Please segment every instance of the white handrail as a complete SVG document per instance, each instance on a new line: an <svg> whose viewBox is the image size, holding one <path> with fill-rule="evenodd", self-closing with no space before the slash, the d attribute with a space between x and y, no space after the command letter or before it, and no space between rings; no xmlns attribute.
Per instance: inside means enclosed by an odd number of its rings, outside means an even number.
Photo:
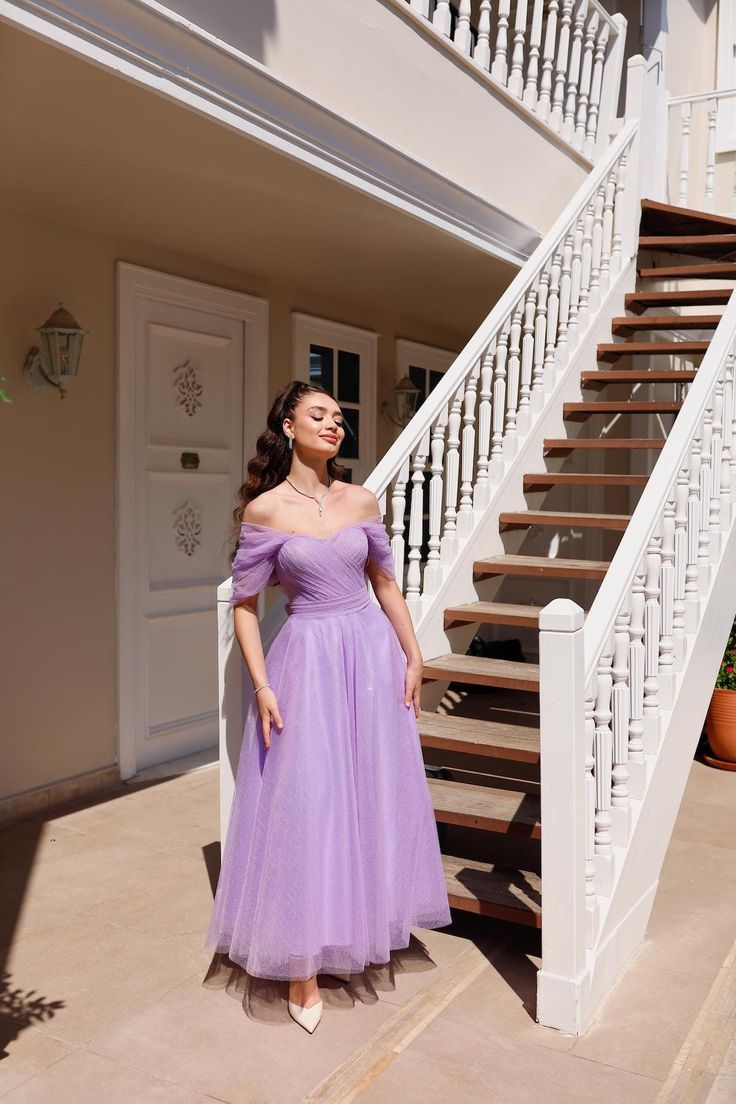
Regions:
<svg viewBox="0 0 736 1104"><path fill-rule="evenodd" d="M712 394L718 375L736 337L736 295L732 294L691 387L620 542L587 616L584 631L584 654L586 683L593 677L600 657L610 636L622 604L658 524L678 473L683 466Z"/></svg>
<svg viewBox="0 0 736 1104"><path fill-rule="evenodd" d="M670 107L681 104L686 103L706 102L715 99L724 99L736 97L736 88L730 89L715 90L707 92L668 98L667 102Z"/></svg>
<svg viewBox="0 0 736 1104"><path fill-rule="evenodd" d="M364 484L380 498L418 441L429 429L483 353L514 307L548 262L582 209L591 201L612 168L631 144L638 129L638 120L632 120L623 127L612 143L605 157L595 166L531 255L428 397L412 420L390 447Z"/></svg>

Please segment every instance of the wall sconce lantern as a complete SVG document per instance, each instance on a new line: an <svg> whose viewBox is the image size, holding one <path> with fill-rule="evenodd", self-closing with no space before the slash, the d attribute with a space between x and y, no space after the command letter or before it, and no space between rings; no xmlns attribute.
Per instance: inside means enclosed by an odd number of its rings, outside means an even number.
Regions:
<svg viewBox="0 0 736 1104"><path fill-rule="evenodd" d="M411 420L417 411L422 400L422 393L414 384L407 374L397 382L393 389L393 409L391 409L388 399L381 403L380 410L383 417L403 429Z"/></svg>
<svg viewBox="0 0 736 1104"><path fill-rule="evenodd" d="M27 386L35 393L47 385L58 387L62 400L65 396L69 381L76 376L84 337L89 331L82 329L68 310L60 303L44 325L36 329L41 335L41 348L34 347L30 349L23 370Z"/></svg>

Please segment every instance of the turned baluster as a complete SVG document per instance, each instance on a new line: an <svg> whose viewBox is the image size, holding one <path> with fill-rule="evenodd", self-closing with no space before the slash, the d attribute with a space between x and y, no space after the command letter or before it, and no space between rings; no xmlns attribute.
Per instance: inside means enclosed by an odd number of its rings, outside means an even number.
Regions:
<svg viewBox="0 0 736 1104"><path fill-rule="evenodd" d="M594 748L596 727L595 722L595 711L596 689L594 679L586 690L585 707L585 781L586 803L585 848L585 891L586 907L593 909L597 902L595 862L595 825L596 803L596 782L594 774L595 760Z"/></svg>
<svg viewBox="0 0 736 1104"><path fill-rule="evenodd" d="M685 589L686 603L691 609L691 619L697 609L699 593L699 583L698 560L700 525L700 479L701 451L699 438L695 438L692 444L688 491L688 514L687 527L688 545ZM691 622L690 627L694 627Z"/></svg>
<svg viewBox="0 0 736 1104"><path fill-rule="evenodd" d="M578 150L582 150L585 144L593 65L593 56L600 17L598 12L594 9L585 27L584 35L580 85L575 121L574 144Z"/></svg>
<svg viewBox="0 0 736 1104"><path fill-rule="evenodd" d="M611 268L613 275L617 275L621 268L623 241L623 227L625 216L625 197L626 181L627 151L623 152L616 169L616 179L614 200L613 233Z"/></svg>
<svg viewBox="0 0 736 1104"><path fill-rule="evenodd" d="M709 508L709 519L708 526L711 533L711 540L715 541L718 549L720 539L719 535L721 527L721 492L723 436L724 392L724 380L722 372L716 383L714 397L713 418L711 448L711 492Z"/></svg>
<svg viewBox="0 0 736 1104"><path fill-rule="evenodd" d="M518 98L522 98L523 88L523 75L524 43L526 31L527 11L527 0L516 0L516 14L512 49L511 66L508 81L508 88L511 93Z"/></svg>
<svg viewBox="0 0 736 1104"><path fill-rule="evenodd" d="M645 762L644 727L644 675L645 669L644 622L645 600L645 570L642 562L639 566L632 585L629 630L630 641L629 646L629 741L628 756L630 764L638 764L636 770L642 772Z"/></svg>
<svg viewBox="0 0 736 1104"><path fill-rule="evenodd" d="M491 0L481 0L479 15L477 39L473 57L477 64L485 70L489 70L491 57L490 35L491 31L491 15L492 9Z"/></svg>
<svg viewBox="0 0 736 1104"><path fill-rule="evenodd" d="M537 294L536 286L533 285L527 292L525 299L523 314L520 387L519 408L520 413L530 407L531 386L534 348L534 322Z"/></svg>
<svg viewBox="0 0 736 1104"><path fill-rule="evenodd" d="M731 353L726 357L727 374L731 381L731 416L730 421L731 425L730 436L730 466L731 470L730 481L732 494L736 493L736 447L735 443L736 439L736 354Z"/></svg>
<svg viewBox="0 0 736 1104"><path fill-rule="evenodd" d="M662 525L661 561L660 578L661 600L661 633L659 645L659 665L662 675L671 674L674 664L674 643L673 634L675 578L675 498L673 494L667 501L664 510Z"/></svg>
<svg viewBox="0 0 736 1104"><path fill-rule="evenodd" d="M442 521L442 497L444 481L444 467L445 437L448 415L448 407L446 403L432 426L432 435L430 447L429 523L428 552L425 579L440 566L441 529Z"/></svg>
<svg viewBox="0 0 736 1104"><path fill-rule="evenodd" d="M568 79L562 130L562 134L567 140L572 141L574 133L582 53L582 44L584 28L588 5L588 0L578 0L574 14L568 75Z"/></svg>
<svg viewBox="0 0 736 1104"><path fill-rule="evenodd" d="M630 805L628 781L629 777L628 761L629 741L630 707L629 671L628 667L630 614L626 600L615 622L614 635L614 649L612 670L613 682L612 694L613 748L612 759L613 763L611 800L613 809L628 809Z"/></svg>
<svg viewBox="0 0 736 1104"><path fill-rule="evenodd" d="M705 413L702 424L702 442L700 472L700 507L698 553L698 563L704 565L710 562L710 545L709 522L712 479L711 454L713 419L713 410L709 408Z"/></svg>
<svg viewBox="0 0 736 1104"><path fill-rule="evenodd" d="M542 26L544 6L544 0L534 0L529 46L529 55L527 65L527 74L522 101L533 110L536 106L538 97L539 61L542 33Z"/></svg>
<svg viewBox="0 0 736 1104"><path fill-rule="evenodd" d="M716 149L716 126L718 105L716 99L708 100L706 165L705 180L705 209L713 212L714 202L715 163Z"/></svg>
<svg viewBox="0 0 736 1104"><path fill-rule="evenodd" d="M512 315L509 336L508 373L508 411L507 436L512 440L516 438L518 431L519 392L520 380L520 347L523 311L523 303L520 299Z"/></svg>
<svg viewBox="0 0 736 1104"><path fill-rule="evenodd" d="M723 427L723 440L720 483L721 487L721 515L724 528L730 524L731 511L732 481L733 415L734 401L734 385L733 362L732 357L728 356L726 360L724 390Z"/></svg>
<svg viewBox="0 0 736 1104"><path fill-rule="evenodd" d="M549 0L542 57L542 65L538 99L536 111L544 121L549 117L552 103L551 99L557 26L557 19L559 7L559 0Z"/></svg>
<svg viewBox="0 0 736 1104"><path fill-rule="evenodd" d="M422 436L415 449L411 461L411 486L408 541L409 547L405 597L408 603L418 599L421 594L422 571L421 567L423 534L424 487L430 440L430 432L429 427Z"/></svg>
<svg viewBox="0 0 736 1104"><path fill-rule="evenodd" d="M471 53L472 41L470 22L471 18L471 0L459 0L458 13L453 40L456 47L462 52L468 55Z"/></svg>
<svg viewBox="0 0 736 1104"><path fill-rule="evenodd" d="M572 348L576 346L580 331L579 308L581 289L583 230L583 215L581 214L577 220L573 238L573 250L571 268L570 303L569 307L567 333L568 343Z"/></svg>
<svg viewBox="0 0 736 1104"><path fill-rule="evenodd" d="M560 283L558 329L558 351L560 355L560 363L563 364L568 351L568 323L570 312L571 284L571 274L573 250L573 234L569 232L565 239L562 256Z"/></svg>
<svg viewBox="0 0 736 1104"><path fill-rule="evenodd" d="M506 367L509 339L509 323L507 319L498 337L496 345L493 385L492 418L492 438L491 459L500 463L503 457L504 426L506 411L506 386L507 374ZM516 427L516 414L509 411L508 426L509 435L515 435ZM494 466L494 478L496 474Z"/></svg>
<svg viewBox="0 0 736 1104"><path fill-rule="evenodd" d="M684 659L684 652L686 641L686 614L685 593L687 558L688 471L685 466L679 470L675 496L674 568L673 634L676 659L681 663Z"/></svg>
<svg viewBox="0 0 736 1104"><path fill-rule="evenodd" d="M510 0L499 0L498 9L498 19L495 50L491 71L492 76L505 86L507 82L508 72L507 60L508 42L508 33L510 10Z"/></svg>
<svg viewBox="0 0 736 1104"><path fill-rule="evenodd" d="M544 360L544 373L550 383L552 379L556 364L557 333L559 312L560 280L562 257L560 252L556 252L551 262L550 269L550 277L547 307L546 330L546 340Z"/></svg>
<svg viewBox="0 0 736 1104"><path fill-rule="evenodd" d="M602 230L600 278L600 285L603 292L607 291L610 285L610 277L613 242L613 225L616 178L615 169L607 177L604 190L604 198Z"/></svg>
<svg viewBox="0 0 736 1104"><path fill-rule="evenodd" d="M567 73L568 56L570 41L570 30L572 19L572 9L574 0L562 0L560 23L560 32L555 67L555 75L552 99L552 108L550 118L550 122L554 130L559 131L562 126L564 106L564 98Z"/></svg>
<svg viewBox="0 0 736 1104"><path fill-rule="evenodd" d="M593 156L597 134L598 122L606 49L609 36L609 25L604 23L596 41L594 55L593 72L585 141L583 152L589 159Z"/></svg>
<svg viewBox="0 0 736 1104"><path fill-rule="evenodd" d="M594 716L596 725L594 746L596 791L595 840L595 855L607 856L612 854L612 826L611 803L612 763L611 699L612 687L612 647L609 639L598 662L597 691Z"/></svg>
<svg viewBox="0 0 736 1104"><path fill-rule="evenodd" d="M645 724L647 719L656 724L659 714L659 655L661 614L659 581L661 561L661 539L652 533L646 553L645 606L645 657L644 702L643 707Z"/></svg>
<svg viewBox="0 0 736 1104"><path fill-rule="evenodd" d="M680 165L679 180L678 205L687 206L688 194L689 152L689 139L691 124L691 115L692 107L690 102L686 102L681 105Z"/></svg>
<svg viewBox="0 0 736 1104"><path fill-rule="evenodd" d="M480 360L476 362L466 380L463 404L461 443L461 480L458 518L460 535L465 536L469 534L473 515L473 487L474 465L476 450L476 412L478 378L480 371Z"/></svg>
<svg viewBox="0 0 736 1104"><path fill-rule="evenodd" d="M451 398L447 427L446 466L445 501L445 515L443 529L443 536L449 543L454 541L457 536L457 514L456 507L458 491L458 481L460 461L460 440L462 389L462 384Z"/></svg>
<svg viewBox="0 0 736 1104"><path fill-rule="evenodd" d="M595 311L600 302L601 283L603 274L602 270L603 258L603 228L606 184L602 183L596 194L593 206L593 220L592 243L589 297L589 307Z"/></svg>
<svg viewBox="0 0 736 1104"><path fill-rule="evenodd" d="M581 251L580 290L578 301L578 324L582 326L588 316L589 308L590 283L592 275L592 263L594 216L594 205L590 203L586 206L583 216L583 233Z"/></svg>
<svg viewBox="0 0 736 1104"><path fill-rule="evenodd" d="M491 341L484 353L481 362L478 410L478 449L477 468L473 498L474 508L487 505L489 495L492 404L492 374L495 351L495 342Z"/></svg>
<svg viewBox="0 0 736 1104"><path fill-rule="evenodd" d="M539 276L536 312L534 323L532 382L532 403L539 401L544 391L544 360L550 273L549 269L545 268Z"/></svg>

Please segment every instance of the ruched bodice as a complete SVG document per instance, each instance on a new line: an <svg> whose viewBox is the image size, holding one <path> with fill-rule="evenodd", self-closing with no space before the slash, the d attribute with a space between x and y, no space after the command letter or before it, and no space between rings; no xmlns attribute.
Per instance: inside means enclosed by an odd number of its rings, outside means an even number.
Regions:
<svg viewBox="0 0 736 1104"><path fill-rule="evenodd" d="M238 551L233 563L231 604L237 604L269 584L280 582L288 598L287 610L288 614L320 616L350 612L360 609L370 601L365 580L365 568L368 560L375 562L383 574L393 579L395 572L389 539L380 515L373 516L345 526L325 537L294 533L250 522L242 523Z"/></svg>

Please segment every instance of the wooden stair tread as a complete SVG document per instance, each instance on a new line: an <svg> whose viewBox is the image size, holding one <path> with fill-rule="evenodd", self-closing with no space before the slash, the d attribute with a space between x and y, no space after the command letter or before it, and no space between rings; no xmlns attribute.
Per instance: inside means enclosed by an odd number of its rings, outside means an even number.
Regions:
<svg viewBox="0 0 736 1104"><path fill-rule="evenodd" d="M506 624L524 627L537 627L541 608L529 605L502 602L476 601L468 603L447 607L444 612L444 619L445 629L452 621L497 624Z"/></svg>
<svg viewBox="0 0 736 1104"><path fill-rule="evenodd" d="M564 438L562 439L545 439L544 444L544 451L549 454L570 452L575 449L629 449L659 449L663 447L666 439L643 438L639 439L623 438Z"/></svg>
<svg viewBox="0 0 736 1104"><path fill-rule="evenodd" d="M540 741L538 728L435 713L421 710L417 722L422 746L441 750L535 763L539 763Z"/></svg>
<svg viewBox="0 0 736 1104"><path fill-rule="evenodd" d="M625 294L625 308L629 310L645 310L651 307L668 305L673 306L704 306L727 305L733 289L729 288L708 288L704 289L659 291L639 291Z"/></svg>
<svg viewBox="0 0 736 1104"><path fill-rule="evenodd" d="M541 834L539 797L524 791L482 786L442 779L427 778L427 782L436 817L440 822L484 829L490 831L523 835L529 838L539 839Z"/></svg>
<svg viewBox="0 0 736 1104"><path fill-rule="evenodd" d="M697 375L697 369L687 369L675 370L635 369L608 369L585 371L581 373L581 386L585 389L599 390L607 384L620 383L684 383L694 381Z"/></svg>
<svg viewBox="0 0 736 1104"><path fill-rule="evenodd" d="M585 560L509 554L477 560L473 564L474 574L495 575L512 575L528 577L546 576L561 579L568 578L602 580L610 567L610 563L606 561Z"/></svg>
<svg viewBox="0 0 736 1104"><path fill-rule="evenodd" d="M611 324L612 333L626 333L643 330L671 330L708 329L717 327L723 315L702 314L678 315L670 314L668 315L639 315L634 317L626 316L614 317Z"/></svg>
<svg viewBox="0 0 736 1104"><path fill-rule="evenodd" d="M443 854L442 858L448 901L451 907L503 920L507 920L537 928L541 927L541 878L537 873Z"/></svg>
<svg viewBox="0 0 736 1104"><path fill-rule="evenodd" d="M659 226L669 233L680 232L684 234L691 233L736 233L736 219L725 216L648 199L641 199L641 229L649 234Z"/></svg>
<svg viewBox="0 0 736 1104"><path fill-rule="evenodd" d="M499 529L504 529L534 526L567 526L585 528L599 528L620 531L627 529L631 515L593 513L540 511L501 512L499 519Z"/></svg>
<svg viewBox="0 0 736 1104"><path fill-rule="evenodd" d="M682 406L682 401L636 400L621 400L619 401L595 401L567 403L563 404L563 416L564 420L581 421L595 414L604 413L678 413Z"/></svg>
<svg viewBox="0 0 736 1104"><path fill-rule="evenodd" d="M602 343L597 346L597 360L602 361L612 362L624 356L635 355L682 355L686 353L706 353L711 341L703 340L692 340L676 341L658 341L648 342L626 341L611 343Z"/></svg>
<svg viewBox="0 0 736 1104"><path fill-rule="evenodd" d="M649 479L649 475L643 474L574 473L540 473L524 475L524 491L529 492L559 485L570 486L611 486L634 487L645 486Z"/></svg>
<svg viewBox="0 0 736 1104"><path fill-rule="evenodd" d="M638 276L643 279L736 279L736 262L708 262L700 264L688 264L673 266L651 267L638 269Z"/></svg>
<svg viewBox="0 0 736 1104"><path fill-rule="evenodd" d="M425 661L423 667L423 679L446 679L471 683L479 685L504 687L514 689L537 691L539 686L539 665L458 654L450 652Z"/></svg>
<svg viewBox="0 0 736 1104"><path fill-rule="evenodd" d="M707 233L705 234L644 234L639 237L638 249L655 249L670 252L700 256L717 257L721 258L733 253L736 248L736 233Z"/></svg>

